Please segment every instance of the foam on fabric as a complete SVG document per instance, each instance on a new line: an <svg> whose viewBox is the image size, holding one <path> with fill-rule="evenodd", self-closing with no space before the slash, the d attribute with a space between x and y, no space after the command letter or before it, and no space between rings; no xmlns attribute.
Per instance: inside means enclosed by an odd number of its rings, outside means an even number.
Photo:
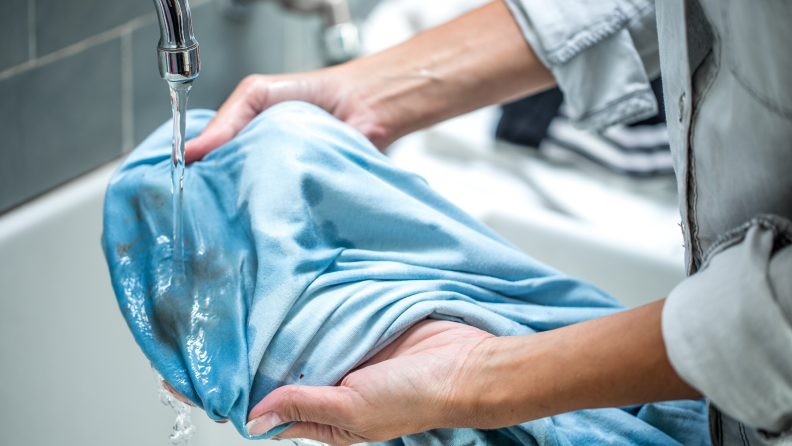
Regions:
<svg viewBox="0 0 792 446"><path fill-rule="evenodd" d="M103 245L120 308L140 348L170 384L216 420L229 419L243 437L248 411L273 389L287 384L332 385L419 320L434 318L466 323L499 336L522 335L560 327L621 310L616 300L588 283L566 276L529 257L435 192L421 177L397 168L358 132L318 108L305 103L289 102L274 106L255 118L235 139L186 168L184 190L184 247L186 281L171 286L172 233L169 164L172 128L166 122L127 157L109 183L105 204ZM596 409L561 415L498 430L497 436L521 444L703 444L708 442L705 404L699 401L642 406L653 409ZM400 440L408 444L483 444L493 435L470 429L435 430ZM189 111L186 138L196 137L215 114L208 110ZM284 430L288 425L271 430L263 439Z"/></svg>

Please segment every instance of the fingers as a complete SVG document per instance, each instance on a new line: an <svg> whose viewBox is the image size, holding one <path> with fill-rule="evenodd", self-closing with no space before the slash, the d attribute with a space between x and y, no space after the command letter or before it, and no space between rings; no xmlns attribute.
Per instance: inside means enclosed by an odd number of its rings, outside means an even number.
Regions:
<svg viewBox="0 0 792 446"><path fill-rule="evenodd" d="M324 442L316 436L335 436L336 440L340 432L349 430L357 425L360 418L357 414L364 413L365 403L354 390L344 387L318 387L291 385L276 389L255 406L251 412L246 430L250 436L260 436L280 425L294 421L300 422L288 429L290 438L297 438L295 432L305 438L313 438ZM309 433L313 436L302 435Z"/></svg>
<svg viewBox="0 0 792 446"><path fill-rule="evenodd" d="M162 383L164 388L174 396L178 400L182 402L191 406L196 407L196 405L194 404L181 394L172 387L167 381L163 380Z"/></svg>
<svg viewBox="0 0 792 446"><path fill-rule="evenodd" d="M215 119L221 118L216 122L215 120L211 121L209 126L197 137L185 143L185 162L188 164L200 160L209 153L228 142L235 137L244 126L240 123L229 122L228 117L217 115Z"/></svg>
<svg viewBox="0 0 792 446"><path fill-rule="evenodd" d="M235 136L256 116L267 107L267 91L268 80L262 76L248 76L239 84L231 95L221 107L216 115L198 137L186 142L185 147L185 159L187 164L200 159L207 154L229 141Z"/></svg>
<svg viewBox="0 0 792 446"><path fill-rule="evenodd" d="M327 101L318 93L323 90L317 86L323 77L306 74L300 75L290 75L286 80L279 77L256 75L248 76L241 82L200 135L185 143L185 159L188 164L201 159L207 154L233 139L241 131L258 115L269 107L281 102L295 100L310 102L328 110Z"/></svg>

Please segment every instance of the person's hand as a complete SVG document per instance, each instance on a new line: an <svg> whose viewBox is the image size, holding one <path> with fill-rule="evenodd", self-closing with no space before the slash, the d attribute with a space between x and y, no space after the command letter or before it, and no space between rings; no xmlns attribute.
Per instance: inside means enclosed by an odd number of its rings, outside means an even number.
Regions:
<svg viewBox="0 0 792 446"><path fill-rule="evenodd" d="M335 67L301 74L271 76L263 75L249 75L236 88L201 134L185 144L185 158L187 163L194 162L232 139L261 112L278 103L293 100L308 102L316 105L356 128L379 147L384 148L390 143L382 127L376 120L376 116L355 93L355 87L360 85L357 79L355 66L348 67Z"/></svg>
<svg viewBox="0 0 792 446"><path fill-rule="evenodd" d="M261 435L278 425L293 421L298 422L275 438L308 438L335 445L382 441L439 427L496 427L498 421L489 418L486 412L488 407L478 397L488 384L478 367L487 356L487 342L494 336L476 328L454 322L430 320L416 324L383 350L357 369L348 374L336 387L317 387L290 385L276 389L254 407L249 416L248 433L253 436Z"/></svg>

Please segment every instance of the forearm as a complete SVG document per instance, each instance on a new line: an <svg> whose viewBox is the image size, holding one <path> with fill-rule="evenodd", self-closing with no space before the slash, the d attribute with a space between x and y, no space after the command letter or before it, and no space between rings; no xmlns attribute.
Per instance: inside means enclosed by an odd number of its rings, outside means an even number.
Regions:
<svg viewBox="0 0 792 446"><path fill-rule="evenodd" d="M446 24L422 33L400 45L371 56L359 59L332 69L327 74L338 82L349 86L349 94L341 96L334 105L333 114L357 127L355 112L361 120L370 118L358 114L361 105L375 115L376 128L363 128L364 132L378 147L384 147L399 137L416 130L487 105L508 101L546 88L554 84L554 79L527 44L506 5L498 0Z"/></svg>
<svg viewBox="0 0 792 446"><path fill-rule="evenodd" d="M476 372L487 384L479 390L473 405L495 409L499 414L496 424L505 426L566 412L584 409L621 406L676 399L701 398L700 394L680 379L668 361L661 331L661 314L664 301L659 301L645 306L555 330L526 336L493 338L481 351Z"/></svg>

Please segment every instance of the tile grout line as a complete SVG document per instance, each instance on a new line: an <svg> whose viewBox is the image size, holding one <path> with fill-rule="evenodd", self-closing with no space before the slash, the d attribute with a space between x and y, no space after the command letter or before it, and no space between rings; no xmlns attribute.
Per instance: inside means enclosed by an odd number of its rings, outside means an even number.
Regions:
<svg viewBox="0 0 792 446"><path fill-rule="evenodd" d="M35 60L36 58L37 48L35 14L35 0L28 0L28 31L29 53L29 60Z"/></svg>
<svg viewBox="0 0 792 446"><path fill-rule="evenodd" d="M0 81L59 60L63 58L77 54L89 48L125 34L156 20L156 13L150 13L136 18L116 27L87 38L66 47L43 56L37 58L37 43L35 29L35 0L28 0L28 28L29 50L29 60L18 65L0 71ZM193 0L191 9L211 2L213 0Z"/></svg>
<svg viewBox="0 0 792 446"><path fill-rule="evenodd" d="M87 49L119 37L149 23L155 19L155 14L152 13L144 15L111 29L87 38L81 41L43 56L32 59L10 68L0 71L0 81L7 79L14 76L57 61L66 57L78 54ZM36 0L28 0L32 2Z"/></svg>
<svg viewBox="0 0 792 446"><path fill-rule="evenodd" d="M122 132L122 154L132 150L134 146L134 116L133 71L132 28L121 35L121 78L122 98L121 102Z"/></svg>

